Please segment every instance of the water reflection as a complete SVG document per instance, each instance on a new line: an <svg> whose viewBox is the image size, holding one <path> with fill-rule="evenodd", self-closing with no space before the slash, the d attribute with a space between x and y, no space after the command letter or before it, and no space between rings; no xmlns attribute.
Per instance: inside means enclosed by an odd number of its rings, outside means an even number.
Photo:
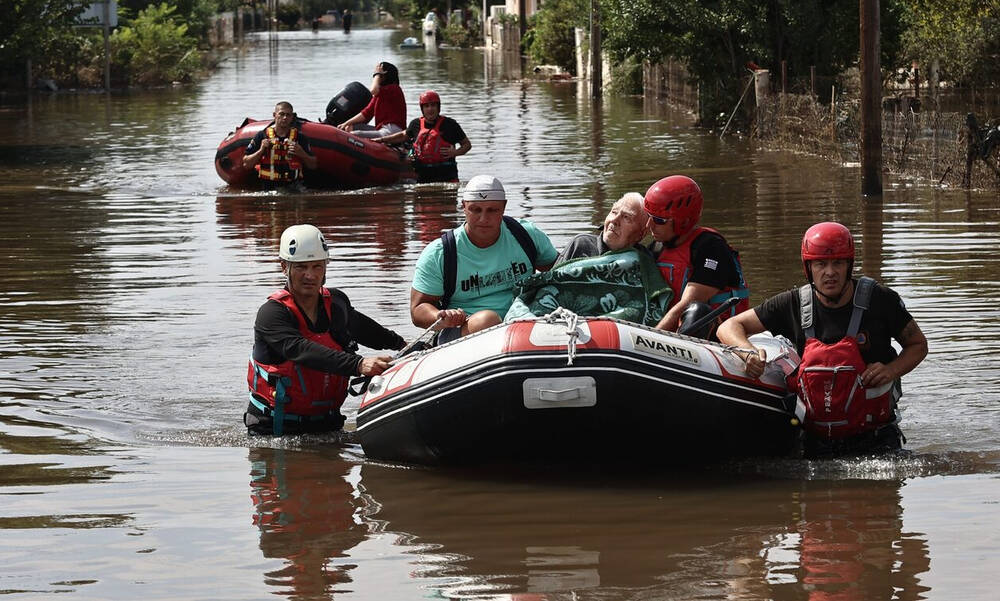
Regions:
<svg viewBox="0 0 1000 601"><path fill-rule="evenodd" d="M918 533L904 533L898 481L787 481L727 479L690 475L670 481L634 476L562 475L483 479L478 473L421 473L367 464L362 466L360 488L377 508L378 526L413 545L434 549L416 558L418 574L445 597L492 598L496 595L535 595L539 598L605 599L655 598L859 600L920 597L927 588L920 585L919 575L930 569L926 540ZM720 497L741 499L738 504L712 501Z"/></svg>
<svg viewBox="0 0 1000 601"><path fill-rule="evenodd" d="M251 497L254 507L252 522L260 531L259 547L264 557L284 560L283 567L264 573L265 584L279 589L275 593L298 599L316 599L332 597L338 586L352 581L350 573L355 566L342 558L350 556L347 552L365 538L367 531L354 517L358 507L353 486L348 482L352 466L340 460L321 460L314 454L277 449L255 448L249 451Z"/></svg>

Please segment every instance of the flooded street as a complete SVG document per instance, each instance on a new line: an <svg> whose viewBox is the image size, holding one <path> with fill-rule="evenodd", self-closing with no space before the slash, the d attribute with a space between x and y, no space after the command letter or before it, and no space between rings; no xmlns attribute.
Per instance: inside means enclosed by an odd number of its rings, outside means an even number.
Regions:
<svg viewBox="0 0 1000 601"><path fill-rule="evenodd" d="M937 190L888 179L882 200L862 202L858 170L803 156L755 151L749 142L692 129L689 115L635 98L611 98L595 106L577 83L521 80L518 68L474 50L399 51L404 32L357 30L263 36L198 86L122 94L36 95L28 104L0 105L2 182L0 189L0 594L23 599L470 599L552 601L559 599L994 600L1000 553L1000 198L994 193ZM347 292L355 306L410 339L417 334L407 308L414 263L424 245L459 223L455 185L410 185L345 192L314 190L291 194L229 190L211 164L218 143L246 117L266 118L277 100L290 100L301 117L317 120L330 98L352 79L366 83L380 59L397 64L411 119L423 89L439 91L443 113L459 121L474 147L458 160L461 180L486 172L503 179L509 198L507 214L531 219L560 246L600 222L613 201L668 174L685 173L700 182L707 201L702 222L721 231L740 252L754 303L802 282L799 245L804 229L820 220L840 220L856 233L861 271L897 289L929 340L930 355L904 382L903 425L911 457L852 461L751 461L672 472L655 473L631 465L567 470L460 471L387 465L366 461L361 448L329 438L249 439L240 419L246 404L246 364L256 309L281 282L277 240L286 226L309 221L333 243L328 283ZM612 448L627 432L609 432L594 444ZM344 411L351 423L358 401L349 399Z"/></svg>

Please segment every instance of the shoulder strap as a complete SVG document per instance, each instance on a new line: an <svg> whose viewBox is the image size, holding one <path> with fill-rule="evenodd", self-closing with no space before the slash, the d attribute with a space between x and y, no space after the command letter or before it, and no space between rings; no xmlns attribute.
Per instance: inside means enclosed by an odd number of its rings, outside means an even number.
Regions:
<svg viewBox="0 0 1000 601"><path fill-rule="evenodd" d="M813 315L812 288L811 284L806 284L799 288L800 304L800 318L802 327L806 338L814 338L815 334L813 326Z"/></svg>
<svg viewBox="0 0 1000 601"><path fill-rule="evenodd" d="M504 215L503 220L508 228L520 245L522 249L528 257L533 271L537 258L537 249L530 235L520 222L515 218Z"/></svg>
<svg viewBox="0 0 1000 601"><path fill-rule="evenodd" d="M442 310L447 308L456 289L457 269L457 244L454 231L450 229L443 233L441 237L443 249L443 279L444 291L442 296L439 300L439 306Z"/></svg>
<svg viewBox="0 0 1000 601"><path fill-rule="evenodd" d="M861 321L864 311L869 308L873 288L876 280L866 276L860 277L856 286L853 301L854 306L846 335L851 337L855 337L859 331Z"/></svg>

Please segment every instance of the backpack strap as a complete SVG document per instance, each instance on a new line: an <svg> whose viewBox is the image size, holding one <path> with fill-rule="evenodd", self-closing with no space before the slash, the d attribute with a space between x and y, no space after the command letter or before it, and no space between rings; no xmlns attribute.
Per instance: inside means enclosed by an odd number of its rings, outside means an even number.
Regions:
<svg viewBox="0 0 1000 601"><path fill-rule="evenodd" d="M443 249L443 278L444 292L438 303L441 309L446 309L448 306L456 288L457 270L457 244L455 235L453 230L449 229L443 233L441 237Z"/></svg>
<svg viewBox="0 0 1000 601"><path fill-rule="evenodd" d="M864 311L869 308L875 280L866 276L860 277L856 286L853 301L854 307L846 334L847 336L856 337L860 328L860 324Z"/></svg>
<svg viewBox="0 0 1000 601"><path fill-rule="evenodd" d="M531 271L533 271L537 258L537 249L530 235L524 227L517 219L506 215L502 218L508 229L518 242L522 249L529 259L530 263Z"/></svg>
<svg viewBox="0 0 1000 601"><path fill-rule="evenodd" d="M439 301L439 306L442 310L447 308L456 289L457 271L457 242L453 230L447 230L441 236L443 251L443 278L444 292ZM537 248L529 233L516 219L505 215L502 220L529 259L532 269L537 259Z"/></svg>
<svg viewBox="0 0 1000 601"><path fill-rule="evenodd" d="M800 317L801 323L806 339L815 338L815 331L813 325L813 297L811 284L805 284L799 289L800 303Z"/></svg>

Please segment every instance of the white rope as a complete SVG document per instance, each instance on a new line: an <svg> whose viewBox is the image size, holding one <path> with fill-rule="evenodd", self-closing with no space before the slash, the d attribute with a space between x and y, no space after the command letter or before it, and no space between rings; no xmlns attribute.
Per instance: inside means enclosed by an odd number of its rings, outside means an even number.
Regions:
<svg viewBox="0 0 1000 601"><path fill-rule="evenodd" d="M552 323L565 322L567 327L565 332L568 336L567 347L567 365L572 366L574 362L577 350L576 346L580 333L578 328L579 316L573 312L562 307L556 309L538 320L547 323Z"/></svg>
<svg viewBox="0 0 1000 601"><path fill-rule="evenodd" d="M395 354L393 358L393 361L403 356L437 326L439 325L443 318L439 318L427 328L418 336L402 349Z"/></svg>

